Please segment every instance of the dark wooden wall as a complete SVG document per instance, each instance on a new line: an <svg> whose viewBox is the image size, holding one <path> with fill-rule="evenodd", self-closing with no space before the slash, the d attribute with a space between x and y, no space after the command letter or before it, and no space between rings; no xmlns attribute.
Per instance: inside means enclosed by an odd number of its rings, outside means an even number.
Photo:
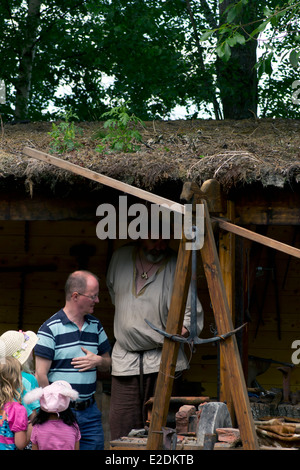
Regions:
<svg viewBox="0 0 300 470"><path fill-rule="evenodd" d="M0 292L1 296L0 311L0 330L15 329L29 329L36 331L44 320L64 306L64 285L69 273L79 268L88 269L98 275L101 279L101 286L100 290L101 300L96 309L96 314L100 317L111 336L112 326L112 310L105 284L105 275L109 252L109 244L98 239L96 235L96 223L87 221L1 221L0 226Z"/></svg>
<svg viewBox="0 0 300 470"><path fill-rule="evenodd" d="M254 244L249 244L239 238L235 243L243 245L245 263L242 270L242 277L238 269L240 260L237 254L236 265L237 273L235 281L235 319L242 312L242 323L247 321L247 326L239 341L242 360L246 377L253 371L248 371L252 365L251 356L292 364L292 355L295 350L291 348L293 341L300 340L300 260L278 251ZM189 380L201 380L202 385L209 396L214 396L218 393L217 378L219 373L218 350L216 344L199 346L189 373ZM262 231L269 237L300 248L300 229L296 226L269 226ZM205 308L205 328L201 336L209 337L214 326L214 317L206 290L206 281L202 271L200 255L198 280L200 287L199 293ZM280 364L270 363L268 369L262 374L257 376L257 382L267 390L274 388L282 388L282 373L277 370ZM291 391L300 390L300 365L294 365L291 376ZM249 275L250 293L247 286L248 282L247 271ZM238 294L241 290L244 298L239 299ZM247 257L249 264L249 272L247 268Z"/></svg>
<svg viewBox="0 0 300 470"><path fill-rule="evenodd" d="M19 207L16 200L13 213L7 210L0 223L0 334L9 329L20 329L37 331L42 322L64 305L64 284L69 273L80 268L88 269L101 277L100 302L96 308L95 313L101 320L111 341L113 340L113 309L105 284L105 274L112 251L124 241L101 241L96 237L95 203L88 213L83 202L76 220L66 220L68 212L66 204L59 208L59 202L47 201L50 209L38 220L41 210L35 202L36 215L24 218L24 207ZM299 288L300 260L275 251L270 252L265 248L253 251L253 244L248 245L245 241L242 268L243 277L237 277L236 292L243 292L243 313L249 325L241 341L244 347L243 356L252 355L284 362L291 362L292 342L300 339L300 303ZM215 343L205 346L198 346L193 353L187 346L186 351L190 361L190 369L184 373L184 381L187 385L186 394L217 396L219 371L218 364L218 349ZM198 293L205 311L205 324L201 337L211 337L215 328L214 317L199 253L198 258ZM255 226L255 230L260 230L266 235L277 240L300 247L300 235L296 225L282 224L276 225ZM282 377L274 363L268 370L257 378L260 384L268 389L272 387L282 387ZM259 314L254 293L256 288L257 300L262 303L265 281L273 260L276 261L277 286L275 291L272 277L269 283L262 315L262 322L258 325ZM251 272L255 274L249 293L245 285L245 276L248 249L250 250ZM292 372L292 392L300 389L299 365ZM278 328L277 315L280 311L280 338ZM76 217L76 206L70 209L72 216ZM54 220L57 215L60 211L62 220ZM281 222L284 222L283 212L280 212ZM235 317L240 305L236 305ZM247 364L245 364L245 374L247 375ZM30 213L26 208L25 215Z"/></svg>

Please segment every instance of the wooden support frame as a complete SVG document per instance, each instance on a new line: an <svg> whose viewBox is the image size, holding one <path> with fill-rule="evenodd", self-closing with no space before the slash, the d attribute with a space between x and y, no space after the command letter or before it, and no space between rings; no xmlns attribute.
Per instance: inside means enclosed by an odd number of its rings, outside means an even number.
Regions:
<svg viewBox="0 0 300 470"><path fill-rule="evenodd" d="M258 450L258 443L245 381L235 336L232 336L220 343L221 351L224 358L227 374L227 379L230 386L234 406L244 450ZM202 200L205 210L205 231L204 244L201 250L201 254L219 336L223 335L234 329L229 308L211 223L206 201ZM166 422L178 351L178 344L165 337L163 347L160 368L153 406L147 445L147 450L162 450L162 436L161 431ZM177 334L182 324L189 280L187 279L188 265L191 255L185 252L183 241L180 246L174 283L174 289L166 327L167 333Z"/></svg>

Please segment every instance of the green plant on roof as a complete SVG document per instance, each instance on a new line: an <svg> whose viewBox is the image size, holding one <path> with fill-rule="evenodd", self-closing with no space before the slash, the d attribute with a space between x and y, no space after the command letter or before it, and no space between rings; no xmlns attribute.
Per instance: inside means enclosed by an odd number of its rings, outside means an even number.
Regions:
<svg viewBox="0 0 300 470"><path fill-rule="evenodd" d="M72 112L72 107L71 109L60 115L63 121L58 124L52 122L52 130L49 134L51 138L50 147L50 151L53 153L64 153L78 148L81 145L76 141L77 135L82 133L82 129L75 125L74 119L78 119L78 116Z"/></svg>
<svg viewBox="0 0 300 470"><path fill-rule="evenodd" d="M137 129L138 126L143 125L142 120L137 117L133 114L129 114L129 111L125 103L111 109L111 110L102 115L103 118L108 118L105 122L103 126L108 131L105 137L101 138L101 142L95 150L102 151L106 148L107 144L111 150L122 152L136 152L140 147L137 142L141 142L142 137L140 133Z"/></svg>

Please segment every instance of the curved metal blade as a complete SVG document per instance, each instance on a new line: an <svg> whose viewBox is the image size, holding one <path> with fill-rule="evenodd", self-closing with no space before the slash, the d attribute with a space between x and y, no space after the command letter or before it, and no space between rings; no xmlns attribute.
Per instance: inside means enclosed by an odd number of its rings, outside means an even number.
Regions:
<svg viewBox="0 0 300 470"><path fill-rule="evenodd" d="M227 333L222 335L218 335L207 339L203 339L198 337L194 337L190 336L186 338L180 335L176 334L170 334L160 329L154 325L146 319L145 318L145 322L154 330L169 339L183 343L202 344L214 342L222 340L224 340L243 328L248 323L246 323L235 329Z"/></svg>

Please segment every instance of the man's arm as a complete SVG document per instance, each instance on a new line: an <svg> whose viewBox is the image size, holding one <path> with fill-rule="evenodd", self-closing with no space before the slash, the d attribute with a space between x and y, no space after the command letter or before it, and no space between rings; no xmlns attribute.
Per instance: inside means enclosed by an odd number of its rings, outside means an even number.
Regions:
<svg viewBox="0 0 300 470"><path fill-rule="evenodd" d="M49 385L48 377L48 373L51 366L52 361L48 359L39 356L35 356L36 371L35 373L39 386L42 387Z"/></svg>
<svg viewBox="0 0 300 470"><path fill-rule="evenodd" d="M104 372L109 370L111 366L111 357L109 353L107 352L100 356L100 364L97 366L99 371L103 371Z"/></svg>

